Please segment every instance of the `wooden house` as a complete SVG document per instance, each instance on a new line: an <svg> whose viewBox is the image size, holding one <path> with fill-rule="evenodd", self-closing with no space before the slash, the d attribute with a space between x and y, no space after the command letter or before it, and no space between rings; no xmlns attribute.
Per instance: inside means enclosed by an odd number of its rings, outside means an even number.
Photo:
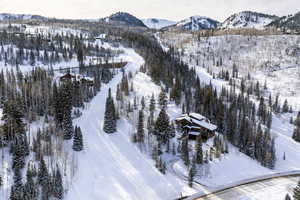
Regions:
<svg viewBox="0 0 300 200"><path fill-rule="evenodd" d="M76 80L76 76L69 73L66 74L60 77L60 81L64 81L62 82L67 81L75 81Z"/></svg>
<svg viewBox="0 0 300 200"><path fill-rule="evenodd" d="M197 136L201 135L202 139L206 140L214 136L217 129L217 126L211 123L210 120L203 116L197 113L191 113L187 114L184 114L179 117L175 119L175 123L182 128L183 132L189 135L189 139L194 140L198 137Z"/></svg>

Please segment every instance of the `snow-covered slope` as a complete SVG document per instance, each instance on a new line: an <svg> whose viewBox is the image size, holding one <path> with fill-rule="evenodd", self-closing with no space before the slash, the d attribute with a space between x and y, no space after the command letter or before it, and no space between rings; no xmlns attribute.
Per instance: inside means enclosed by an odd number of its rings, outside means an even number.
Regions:
<svg viewBox="0 0 300 200"><path fill-rule="evenodd" d="M242 11L244 12L237 13L232 15L228 18L221 24L221 28L229 28L227 29L236 28L262 28L278 18L277 16L264 14L250 11Z"/></svg>
<svg viewBox="0 0 300 200"><path fill-rule="evenodd" d="M197 16L193 16L179 22L172 26L169 27L172 28L177 28L185 30L197 31L205 29L214 29L218 27L219 23L218 21L211 19L207 17Z"/></svg>
<svg viewBox="0 0 300 200"><path fill-rule="evenodd" d="M79 119L75 120L75 124L79 125L86 134L84 135L85 147L85 151L81 153L78 158L79 164L74 180L66 200L81 200L85 199L92 200L97 199L114 200L118 199L145 200L173 199L185 190L194 190L189 188L182 181L170 174L162 175L155 167L151 159L141 152L130 140L130 134L133 128L129 122L124 118L118 121L118 130L116 133L109 135L103 132L102 129L105 107L105 101L109 88L113 89L111 94L115 95L117 85L121 80L122 74L118 73L109 84L103 86L100 93L93 99L87 110L83 111L83 115ZM127 71L136 72L144 62L143 58L130 49L125 49L125 59L129 62L125 69ZM139 80L146 81L145 77ZM138 85L144 85L140 81Z"/></svg>
<svg viewBox="0 0 300 200"><path fill-rule="evenodd" d="M38 15L34 15L20 14L14 14L4 13L0 13L0 20L30 20L34 19L39 20L43 20L47 18Z"/></svg>
<svg viewBox="0 0 300 200"><path fill-rule="evenodd" d="M295 35L278 35L251 37L247 36L231 35L201 38L200 41L195 36L194 41L189 38L191 42L181 46L184 51L183 61L193 66L201 81L207 84L211 84L219 91L224 87L230 87L227 82L208 73L207 66L215 74L222 70L231 68L234 63L238 65L240 77L246 77L249 71L254 82L258 81L262 85L267 81L267 89L263 92L267 100L269 93L272 96L280 95L279 99L281 106L286 98L295 111L300 109L299 76L297 65L299 63L298 48L300 41L300 37ZM209 186L219 186L249 178L268 174L276 172L282 172L296 170L300 170L300 157L298 156L300 152L300 144L294 141L292 137L294 126L288 122L292 116L295 120L297 113L278 114L273 114L271 133L275 138L276 154L277 159L274 171L261 166L255 161L241 153L234 147L229 150L229 154L219 161L214 161L210 163L210 177L200 177L198 180L202 183ZM215 65L213 59L222 57L223 67ZM187 174L187 171L181 170L180 165L175 165L175 169L180 172ZM173 43L168 43L171 47L175 45L174 40L169 40ZM253 198L248 198L246 191L244 199L255 199ZM281 191L281 195L285 195L287 191ZM179 33L176 38L186 34ZM211 57L211 59L206 58Z"/></svg>
<svg viewBox="0 0 300 200"><path fill-rule="evenodd" d="M176 22L164 19L150 18L148 19L144 19L142 20L145 25L149 28L154 29L159 29L169 26L174 25Z"/></svg>
<svg viewBox="0 0 300 200"><path fill-rule="evenodd" d="M269 26L274 26L278 28L285 29L296 30L300 30L300 12L297 13L293 15L285 16L281 18L276 20L269 24Z"/></svg>

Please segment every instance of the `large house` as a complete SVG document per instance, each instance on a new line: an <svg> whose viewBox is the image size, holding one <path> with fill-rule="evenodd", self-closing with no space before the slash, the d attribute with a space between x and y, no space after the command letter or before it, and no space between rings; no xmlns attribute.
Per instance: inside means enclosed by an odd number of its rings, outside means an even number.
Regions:
<svg viewBox="0 0 300 200"><path fill-rule="evenodd" d="M68 73L60 77L60 81L64 82L71 81L77 81L81 83L86 84L90 86L93 86L94 82L95 81L91 78L83 76L79 74L74 74Z"/></svg>
<svg viewBox="0 0 300 200"><path fill-rule="evenodd" d="M175 119L175 123L182 128L183 132L188 134L189 138L190 139L194 140L198 137L197 136L201 135L202 139L206 140L214 136L217 129L217 126L211 123L210 120L203 116L197 113L187 113L189 114L184 114L179 117Z"/></svg>

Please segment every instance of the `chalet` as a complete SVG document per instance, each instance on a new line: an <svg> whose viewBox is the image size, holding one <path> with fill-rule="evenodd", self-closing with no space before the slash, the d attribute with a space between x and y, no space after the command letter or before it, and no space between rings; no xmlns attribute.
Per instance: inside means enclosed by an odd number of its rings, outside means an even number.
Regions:
<svg viewBox="0 0 300 200"><path fill-rule="evenodd" d="M188 134L189 138L189 139L194 140L198 137L197 136L201 135L202 139L206 140L214 136L217 129L217 126L213 124L205 117L199 114L195 113L191 113L187 114L184 114L179 117L175 119L175 123L180 127L181 127L184 132Z"/></svg>
<svg viewBox="0 0 300 200"><path fill-rule="evenodd" d="M60 81L64 82L69 81L77 81L83 84L87 84L89 86L93 86L94 84L94 80L91 78L83 76L79 74L74 74L68 73L60 77Z"/></svg>

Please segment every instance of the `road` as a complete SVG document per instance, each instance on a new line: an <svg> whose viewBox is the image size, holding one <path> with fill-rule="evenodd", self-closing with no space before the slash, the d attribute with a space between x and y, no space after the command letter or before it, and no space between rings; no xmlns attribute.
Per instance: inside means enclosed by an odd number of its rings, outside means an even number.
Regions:
<svg viewBox="0 0 300 200"><path fill-rule="evenodd" d="M295 176L291 176L281 177L264 180L259 181L228 188L229 189L221 189L217 191L210 194L205 195L201 195L198 197L193 197L187 198L193 200L263 200L261 199L268 200L283 200L288 191L291 193L293 189L296 185L299 180L299 175Z"/></svg>

